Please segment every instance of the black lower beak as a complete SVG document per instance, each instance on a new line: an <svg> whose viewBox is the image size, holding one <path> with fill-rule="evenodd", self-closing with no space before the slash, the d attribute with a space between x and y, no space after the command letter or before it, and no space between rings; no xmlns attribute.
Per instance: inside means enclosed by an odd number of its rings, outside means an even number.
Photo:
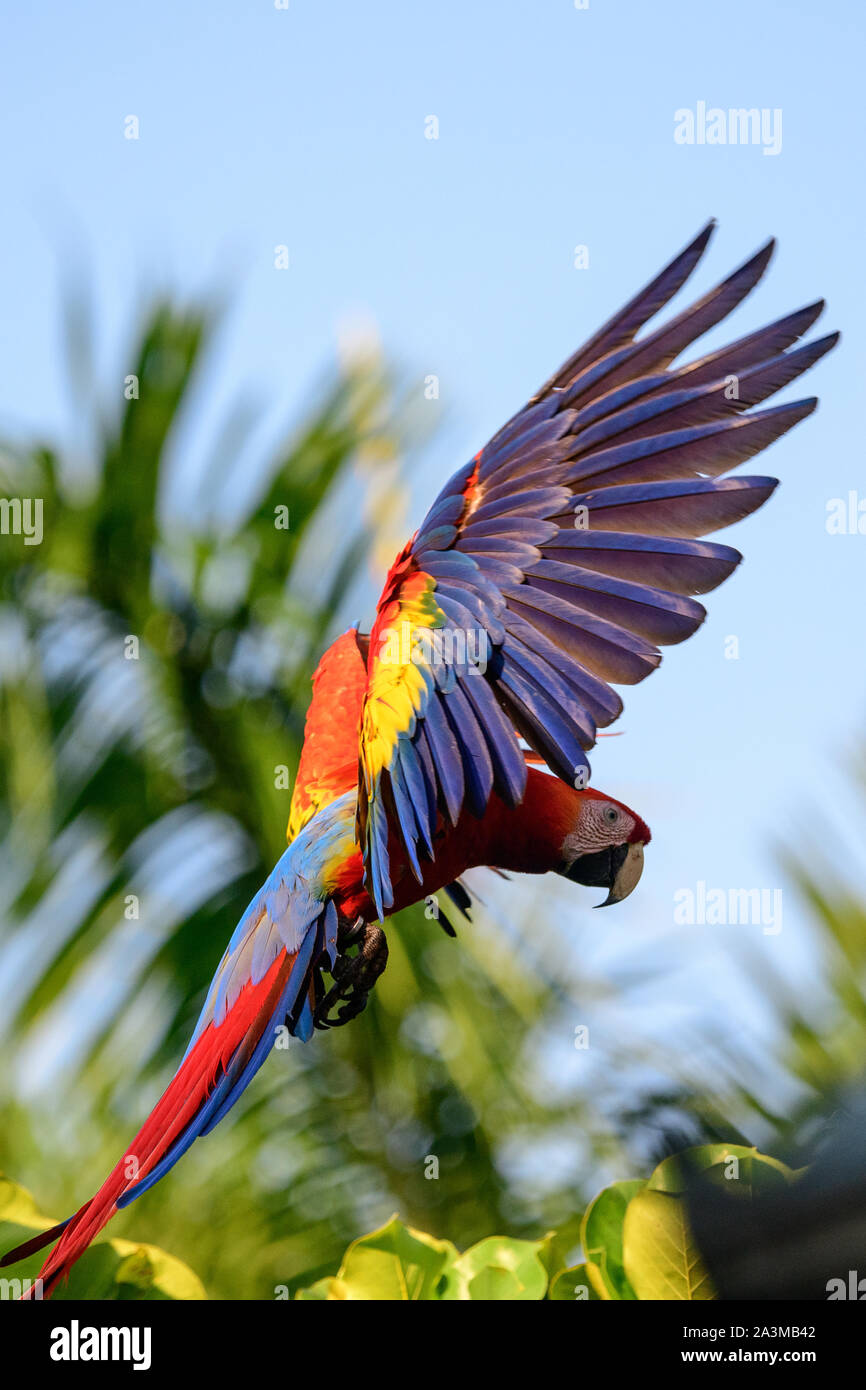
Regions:
<svg viewBox="0 0 866 1390"><path fill-rule="evenodd" d="M566 872L565 876L582 885L608 888L608 895L604 901L596 906L604 906L624 900L634 889L640 879L643 868L643 842L633 842L610 847L596 853L578 857Z"/></svg>
<svg viewBox="0 0 866 1390"><path fill-rule="evenodd" d="M584 886L612 888L619 872L627 856L628 846L624 844L606 848L598 853L578 857L567 871L565 877Z"/></svg>

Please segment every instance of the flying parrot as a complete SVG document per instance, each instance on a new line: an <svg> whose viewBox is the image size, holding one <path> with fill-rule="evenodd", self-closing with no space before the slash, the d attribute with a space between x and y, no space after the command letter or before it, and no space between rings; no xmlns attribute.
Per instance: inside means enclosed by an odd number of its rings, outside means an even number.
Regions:
<svg viewBox="0 0 866 1390"><path fill-rule="evenodd" d="M640 329L678 293L706 250L713 222L579 349L446 485L388 573L370 632L351 627L328 648L316 671L288 824L288 847L245 911L216 970L186 1054L161 1099L98 1192L69 1219L9 1253L4 1265L53 1243L40 1274L47 1295L116 1211L148 1190L237 1103L283 1028L302 1041L359 1013L388 958L382 921L410 904L445 893L461 911L472 901L461 877L474 866L531 874L550 872L607 892L606 904L623 900L637 885L650 832L639 813L588 785L587 752L623 708L614 686L636 684L659 665L660 646L679 643L699 628L706 611L694 596L716 588L741 561L737 550L702 538L747 516L769 499L777 480L731 473L813 411L815 398L755 410L834 347L837 333L795 347L821 314L823 302L813 303L704 356L674 365L686 348L732 312L761 279L773 252L773 241L691 306L639 337Z"/></svg>

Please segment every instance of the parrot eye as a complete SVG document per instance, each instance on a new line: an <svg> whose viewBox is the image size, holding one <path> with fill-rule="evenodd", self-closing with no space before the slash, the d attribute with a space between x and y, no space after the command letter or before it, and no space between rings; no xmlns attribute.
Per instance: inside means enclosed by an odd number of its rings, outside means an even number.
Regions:
<svg viewBox="0 0 866 1390"><path fill-rule="evenodd" d="M614 807L610 806L610 807L605 808L604 815L605 820L611 825L616 824L619 818L619 811Z"/></svg>

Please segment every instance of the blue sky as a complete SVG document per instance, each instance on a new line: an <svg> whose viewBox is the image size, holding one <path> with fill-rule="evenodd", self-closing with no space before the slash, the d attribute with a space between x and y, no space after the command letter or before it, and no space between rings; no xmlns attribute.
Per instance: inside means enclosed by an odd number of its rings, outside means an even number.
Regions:
<svg viewBox="0 0 866 1390"><path fill-rule="evenodd" d="M803 918L792 894L785 895L783 932L765 937L757 926L676 928L672 894L690 886L772 887L782 882L772 846L791 842L858 876L862 838L845 771L862 739L866 665L862 616L866 536L826 534L826 502L865 485L861 417L864 378L862 11L852 4L737 0L722 6L594 0L582 11L569 1L362 5L318 0L166 3L61 5L49 0L7 16L0 126L7 200L0 226L0 276L4 308L0 418L4 434L70 433L77 409L63 389L57 286L86 253L97 290L103 374L122 360L120 333L137 298L153 285L230 290L233 307L202 406L202 429L244 385L263 398L262 438L303 405L348 317L372 318L388 353L412 378L439 376L441 429L411 475L414 526L437 487L593 329L713 215L721 224L694 288L705 290L774 232L781 244L765 282L724 332L734 338L824 294L830 306L817 331L844 330L843 346L811 373L799 394L821 393L821 411L763 456L756 471L778 472L785 484L764 512L725 536L747 554L738 575L708 601L710 620L693 641L664 655L663 670L628 696L622 738L604 741L594 758L595 783L636 804L655 832L644 883L631 901L601 923L570 896L579 948L613 964L665 950L679 965L667 1001L710 1000L728 1025L758 1017L726 959L743 945L765 950L804 994L811 979ZM782 110L782 150L674 143L674 111L706 105ZM290 270L274 270L276 245L289 246ZM575 245L589 247L589 268L574 269ZM124 119L138 116L139 139L124 139ZM725 638L739 638L739 659L725 660ZM439 139L424 138L428 116L438 117Z"/></svg>

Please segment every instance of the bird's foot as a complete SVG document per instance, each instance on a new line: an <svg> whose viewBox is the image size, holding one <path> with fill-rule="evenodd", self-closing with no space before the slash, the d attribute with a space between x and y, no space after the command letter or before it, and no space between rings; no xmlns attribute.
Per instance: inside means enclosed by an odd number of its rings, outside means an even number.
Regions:
<svg viewBox="0 0 866 1390"><path fill-rule="evenodd" d="M344 1025L364 1010L370 992L387 965L388 947L384 931L377 925L364 923L350 933L347 944L360 946L355 956L338 955L330 972L334 980L332 987L317 998L314 1014L315 1028L325 1029ZM316 974L317 997L323 989L320 972Z"/></svg>

